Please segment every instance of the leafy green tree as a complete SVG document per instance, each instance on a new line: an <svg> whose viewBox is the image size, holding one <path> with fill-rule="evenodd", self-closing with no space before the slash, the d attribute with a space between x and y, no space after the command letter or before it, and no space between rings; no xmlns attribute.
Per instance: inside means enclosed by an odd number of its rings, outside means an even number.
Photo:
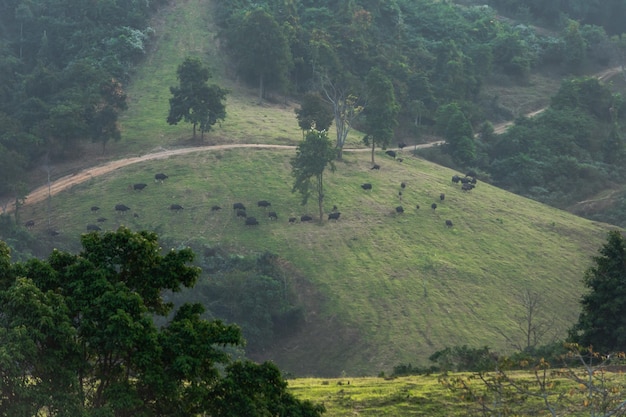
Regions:
<svg viewBox="0 0 626 417"><path fill-rule="evenodd" d="M196 138L196 128L200 127L202 139L205 131L210 131L213 125L227 116L224 101L229 91L214 84L207 84L211 74L210 69L203 64L199 59L189 57L177 68L178 87L169 87L173 97L169 99L170 109L167 121L170 125L175 125L182 120L193 124L193 137Z"/></svg>
<svg viewBox="0 0 626 417"><path fill-rule="evenodd" d="M436 119L437 129L445 137L447 150L458 163L469 165L476 159L476 146L473 138L474 136L471 125L461 108L457 103L452 103L441 107L437 112Z"/></svg>
<svg viewBox="0 0 626 417"><path fill-rule="evenodd" d="M256 9L245 13L237 22L233 22L232 26L227 35L230 51L233 55L239 73L250 81L257 81L259 88L259 103L264 99L268 85L283 88L287 85L289 72L293 65L293 61L288 40L281 27L271 14L262 9Z"/></svg>
<svg viewBox="0 0 626 417"><path fill-rule="evenodd" d="M366 145L371 145L371 160L373 165L375 162L375 149L377 145L385 149L392 139L394 135L394 129L397 125L397 117L399 110L399 106L396 101L393 85L388 77L378 67L370 71L366 79L366 83L368 91L368 102L363 112L366 119L364 130L366 134L364 141Z"/></svg>
<svg viewBox="0 0 626 417"><path fill-rule="evenodd" d="M304 139L298 146L296 150L296 156L291 160L292 174L295 179L292 192L300 191L303 205L307 203L312 193L317 197L319 212L319 218L320 224L323 220L324 183L323 178L324 171L328 165L332 171L336 170L333 162L336 157L336 151L329 139L326 132L313 131L309 131Z"/></svg>
<svg viewBox="0 0 626 417"><path fill-rule="evenodd" d="M333 113L330 104L322 98L319 94L313 93L307 93L303 98L300 108L295 110L299 127L305 132L312 129L319 131L328 131L333 121Z"/></svg>
<svg viewBox="0 0 626 417"><path fill-rule="evenodd" d="M114 232L85 234L82 238L83 250L77 255L55 251L47 259L11 264L8 247L0 241L0 417L37 415L64 416L173 416L190 417L205 414L214 415L213 400L222 378L216 367L229 364L230 358L223 347L243 344L239 327L201 319L204 308L198 304L184 304L174 312L167 324L157 329L153 316L168 316L174 307L161 296L166 289L175 292L195 284L200 269L188 265L194 256L190 249L171 250L162 255L156 234L148 232L135 233L123 227ZM281 379L273 379L274 403L264 399L263 392L271 389L261 384L248 388L230 385L231 391L245 389L261 407L292 406L295 400L285 395Z"/></svg>
<svg viewBox="0 0 626 417"><path fill-rule="evenodd" d="M580 345L585 346L593 346L595 351L606 353L624 351L626 350L626 242L620 231L610 231L608 235L607 241L599 250L600 255L593 258L593 264L585 273L583 283L590 291L583 295L580 301L582 309L577 323L570 329L569 338Z"/></svg>

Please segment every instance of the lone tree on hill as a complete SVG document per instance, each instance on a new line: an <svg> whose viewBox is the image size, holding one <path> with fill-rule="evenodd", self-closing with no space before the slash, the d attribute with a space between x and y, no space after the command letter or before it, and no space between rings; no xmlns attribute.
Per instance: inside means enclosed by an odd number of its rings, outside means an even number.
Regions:
<svg viewBox="0 0 626 417"><path fill-rule="evenodd" d="M397 125L397 117L399 110L399 106L396 101L393 84L389 78L378 68L373 68L367 76L366 81L368 93L367 105L362 113L366 116L365 127L366 136L362 139L366 145L371 146L371 163L375 164L375 148L377 145L384 149L387 147L394 135L394 129Z"/></svg>
<svg viewBox="0 0 626 417"><path fill-rule="evenodd" d="M575 342L582 346L593 346L594 351L606 353L626 351L626 243L620 231L610 231L607 241L599 250L601 255L593 258L594 263L586 272L584 276L584 284L591 291L581 297L582 311L577 322L570 331L569 337L571 341Z"/></svg>
<svg viewBox="0 0 626 417"><path fill-rule="evenodd" d="M174 308L161 297L165 290L177 291L195 284L200 269L189 265L194 255L190 249L172 250L162 255L155 233L133 232L123 227L114 232L85 234L82 238L83 250L77 255L54 250L48 259L11 264L8 246L0 240L0 416L170 416L189 417L201 415L228 416L255 416L278 415L277 410L289 410L289 415L318 416L324 411L323 407L299 401L286 391L286 385L272 364L243 363L246 379L237 366L228 366L231 361L223 347L241 345L243 341L238 326L200 319L204 309L200 304L183 304L172 316L167 325L157 328L153 316L167 316ZM241 407L240 399L246 399L245 405L254 413L223 413L230 405ZM227 366L223 375L217 367Z"/></svg>
<svg viewBox="0 0 626 417"><path fill-rule="evenodd" d="M202 140L206 131L210 131L213 125L227 116L224 101L229 91L214 84L207 84L211 74L210 70L198 58L187 58L177 69L178 87L169 87L173 97L169 99L170 109L167 119L168 124L175 125L182 120L193 124L193 138L196 139L196 127L200 128Z"/></svg>
<svg viewBox="0 0 626 417"><path fill-rule="evenodd" d="M328 165L332 171L336 170L333 162L336 157L336 151L326 132L315 131L313 130L308 132L304 140L297 146L296 155L291 161L292 175L296 178L291 192L299 191L302 196L302 204L305 205L308 201L309 197L314 193L317 197L318 203L320 224L323 220L323 208L324 192L323 173Z"/></svg>

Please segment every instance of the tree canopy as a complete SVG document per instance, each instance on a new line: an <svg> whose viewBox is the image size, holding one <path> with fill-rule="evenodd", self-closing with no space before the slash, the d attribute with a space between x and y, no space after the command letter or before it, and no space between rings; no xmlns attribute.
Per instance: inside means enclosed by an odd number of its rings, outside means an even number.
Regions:
<svg viewBox="0 0 626 417"><path fill-rule="evenodd" d="M611 231L608 235L607 241L599 250L600 255L593 258L593 264L585 273L583 282L590 292L583 295L580 301L582 310L577 323L570 329L570 339L582 346L592 346L595 351L607 354L613 352L626 352L626 242L620 231Z"/></svg>
<svg viewBox="0 0 626 417"><path fill-rule="evenodd" d="M336 157L336 151L328 137L326 132L315 131L313 130L308 132L305 138L298 146L296 150L296 156L291 160L292 174L295 180L293 185L292 192L298 191L302 197L302 203L306 204L311 195L315 195L317 199L319 211L319 218L320 224L323 220L324 184L323 177L324 171L328 165L333 172L335 168L333 161Z"/></svg>
<svg viewBox="0 0 626 417"><path fill-rule="evenodd" d="M187 57L177 70L177 77L179 81L179 86L170 88L173 97L169 99L170 109L167 122L174 125L183 120L193 125L193 137L196 138L196 127L199 126L202 139L205 131L210 131L213 125L226 118L226 110L224 102L229 91L214 84L207 83L211 76L210 69L197 58Z"/></svg>
<svg viewBox="0 0 626 417"><path fill-rule="evenodd" d="M30 416L42 413L52 416L196 416L201 414L238 416L265 415L276 410L296 410L307 416L318 416L324 408L299 401L289 394L278 370L271 364L260 365L244 362L227 367L225 375L218 370L218 366L227 366L231 360L224 347L241 345L243 341L238 326L202 319L203 307L199 304L184 304L174 311L172 305L163 299L163 290L177 291L195 284L200 269L189 265L194 255L190 249L162 251L154 232L133 232L123 227L114 232L86 234L81 238L83 249L76 255L55 250L47 259L11 264L8 246L0 241L0 410L0 416ZM230 401L244 396L248 398L247 403L257 414L222 413L232 405ZM246 375L255 380L253 384L237 379L240 366L246 368ZM169 316L167 323L159 328L154 324L153 316Z"/></svg>

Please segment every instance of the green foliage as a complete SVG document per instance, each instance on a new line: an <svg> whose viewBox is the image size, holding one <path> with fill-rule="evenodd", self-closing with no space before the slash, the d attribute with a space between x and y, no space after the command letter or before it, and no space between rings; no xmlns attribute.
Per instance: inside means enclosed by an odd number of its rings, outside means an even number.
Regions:
<svg viewBox="0 0 626 417"><path fill-rule="evenodd" d="M299 126L303 131L307 131L313 129L320 131L328 131L333 121L333 114L331 105L318 94L312 93L308 93L303 96L301 103L300 108L295 110Z"/></svg>
<svg viewBox="0 0 626 417"><path fill-rule="evenodd" d="M368 92L367 97L367 104L364 109L363 114L366 120L364 130L366 134L364 140L367 145L371 145L372 151L372 163L374 163L374 150L377 145L384 150L394 137L394 129L397 125L397 118L399 107L396 101L393 85L388 77L378 68L373 68L366 77L366 83Z"/></svg>
<svg viewBox="0 0 626 417"><path fill-rule="evenodd" d="M326 132L313 131L309 131L304 139L296 150L296 156L291 160L292 176L295 178L292 192L298 191L302 197L302 205L306 204L311 195L314 195L317 199L319 210L319 222L323 222L324 187L323 174L328 165L331 171L335 171L335 166L333 162L336 157L336 152L328 137Z"/></svg>
<svg viewBox="0 0 626 417"><path fill-rule="evenodd" d="M491 371L495 369L497 357L491 353L489 347L475 348L471 348L465 345L459 346L449 347L436 352L429 357L430 361L436 363L441 371L448 371L459 372L470 371L474 372Z"/></svg>
<svg viewBox="0 0 626 417"><path fill-rule="evenodd" d="M199 304L184 304L178 308L169 322L160 328L155 326L152 315L161 316L168 314L173 306L162 299L163 290L177 291L195 284L200 269L188 265L195 255L188 249L174 250L162 255L156 234L120 228L117 232L83 234L83 250L77 256L55 250L46 261L34 260L21 264L10 264L8 247L0 241L0 300L2 307L0 318L0 371L1 381L0 416L49 414L85 416L106 415L173 415L189 417L209 412L212 416L228 403L216 403L225 386L234 398L248 397L247 405L266 415L264 410L306 410L308 416L320 415L323 408L299 401L286 392L286 385L275 366L244 363L233 365L225 378L221 376L217 367L228 364L231 359L223 348L243 344L239 327L199 318L205 309ZM231 378L238 373L239 366L259 375L255 383Z"/></svg>
<svg viewBox="0 0 626 417"><path fill-rule="evenodd" d="M570 340L584 346L593 346L596 351L603 352L617 352L626 350L626 322L624 318L626 314L626 292L624 291L626 279L626 244L622 235L619 231L610 231L606 243L599 249L600 255L593 258L594 264L584 274L584 284L590 291L583 295L580 301L582 309L578 321L570 331Z"/></svg>
<svg viewBox="0 0 626 417"><path fill-rule="evenodd" d="M179 87L169 87L173 97L169 99L170 109L167 122L174 125L183 120L193 125L193 137L196 137L196 127L199 126L203 139L205 131L210 131L212 126L226 117L225 101L228 91L214 84L209 85L207 82L211 76L210 70L199 59L189 57L177 68L177 77L179 81Z"/></svg>
<svg viewBox="0 0 626 417"><path fill-rule="evenodd" d="M446 145L447 151L457 163L467 166L472 165L476 157L476 147L473 138L474 136L471 125L461 108L457 103L452 103L438 108L436 117L438 130L446 140Z"/></svg>

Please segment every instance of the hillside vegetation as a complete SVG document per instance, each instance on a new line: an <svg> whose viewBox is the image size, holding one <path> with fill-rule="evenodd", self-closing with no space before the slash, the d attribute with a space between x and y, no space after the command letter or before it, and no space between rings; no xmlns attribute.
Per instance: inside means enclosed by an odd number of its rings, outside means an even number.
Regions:
<svg viewBox="0 0 626 417"><path fill-rule="evenodd" d="M413 156L405 149L402 163L377 153L381 171L372 171L367 152L346 152L335 173L327 176L326 212L335 204L342 214L337 222L289 224L287 217L314 213L314 207L301 207L298 196L291 193L290 159L295 153L290 150L208 150L204 152L132 165L78 185L46 202L25 205L20 211L21 220L34 219L33 236L50 247L72 248L89 223L110 231L123 224L135 229L151 229L170 245L194 244L210 248L221 247L239 253L275 252L293 273L289 278L304 307L305 322L299 332L256 355L257 359L274 359L284 371L299 375L372 375L401 363L425 364L430 353L451 345L489 346L503 352L510 348L502 334L514 339L520 338L517 319L523 312L520 295L529 288L542 296L540 319L552 323L553 337L562 337L578 314L582 274L612 226L591 222L479 182L477 189L464 193L450 179L456 172ZM227 120L206 138L209 143L276 143L297 144L301 137L291 103L280 100L258 105L256 93L224 77L225 70L205 26L212 2L191 0L161 11L155 46L128 89L129 109L122 119L123 141L109 146L105 159L146 152L156 148L189 144L190 126L168 126L165 122L170 85L174 85L176 67L186 55L204 56L207 51L215 67L214 80L233 90L227 101ZM249 228L231 212L232 203L241 201L262 224ZM271 223L255 202L268 199L280 218ZM153 183L153 175L163 171L171 177L162 184ZM114 212L115 204L126 204L132 210L124 214ZM127 188L134 183L148 183L141 192ZM400 203L398 194L402 181L408 183ZM168 209L172 203L185 207L179 213ZM359 186L366 181L374 185L370 192ZM394 208L403 204L406 213L398 215ZM222 205L222 211L210 212L211 205ZM61 232L57 237L46 234L50 228ZM95 214L89 207L96 205L102 208ZM352 136L349 144L355 146L359 140ZM444 220L452 220L453 226L447 227Z"/></svg>
<svg viewBox="0 0 626 417"><path fill-rule="evenodd" d="M338 222L290 224L286 218L307 213L307 207L300 206L298 195L291 194L289 161L294 152L237 149L205 152L132 166L92 180L52 199L49 211L54 227L70 239L85 231L88 224L98 224L107 231L123 224L132 228L154 230L167 242L198 243L211 247L235 248L242 253L270 251L277 254L298 271L291 278L305 306L306 324L295 337L284 341L260 356L273 359L287 371L300 375L337 375L342 371L355 375L378 373L402 362L423 363L432 352L454 344L488 345L503 351L508 348L501 333L516 339L516 317L523 314L520 295L529 288L542 295L541 320L553 320L554 336L561 337L577 315L582 273L610 226L594 223L481 183L469 193L450 181L453 171L410 156L401 163L381 156L381 171L371 171L367 153L348 153L334 174L328 176L326 202L337 205L342 214ZM232 213L232 203L243 202L262 223L257 227L246 226ZM46 227L47 206L43 203L25 207L23 215ZM167 172L170 177L162 184L151 183L142 191L129 190L129 183L150 182L155 172ZM263 209L256 207L256 200L270 200L280 219L269 222ZM124 214L114 212L114 205L123 203L132 209ZM407 183L402 202L397 201L401 180ZM373 190L365 192L359 184L372 182ZM397 215L394 208L402 203L406 213ZM171 203L185 207L179 212L169 210ZM224 207L219 212L210 212L212 204ZM89 210L93 204L102 207L96 214ZM96 223L96 217L108 218L103 223ZM447 218L453 221L454 227L445 226ZM434 201L439 205L435 211L429 207ZM439 201L440 192L446 194L445 201Z"/></svg>

